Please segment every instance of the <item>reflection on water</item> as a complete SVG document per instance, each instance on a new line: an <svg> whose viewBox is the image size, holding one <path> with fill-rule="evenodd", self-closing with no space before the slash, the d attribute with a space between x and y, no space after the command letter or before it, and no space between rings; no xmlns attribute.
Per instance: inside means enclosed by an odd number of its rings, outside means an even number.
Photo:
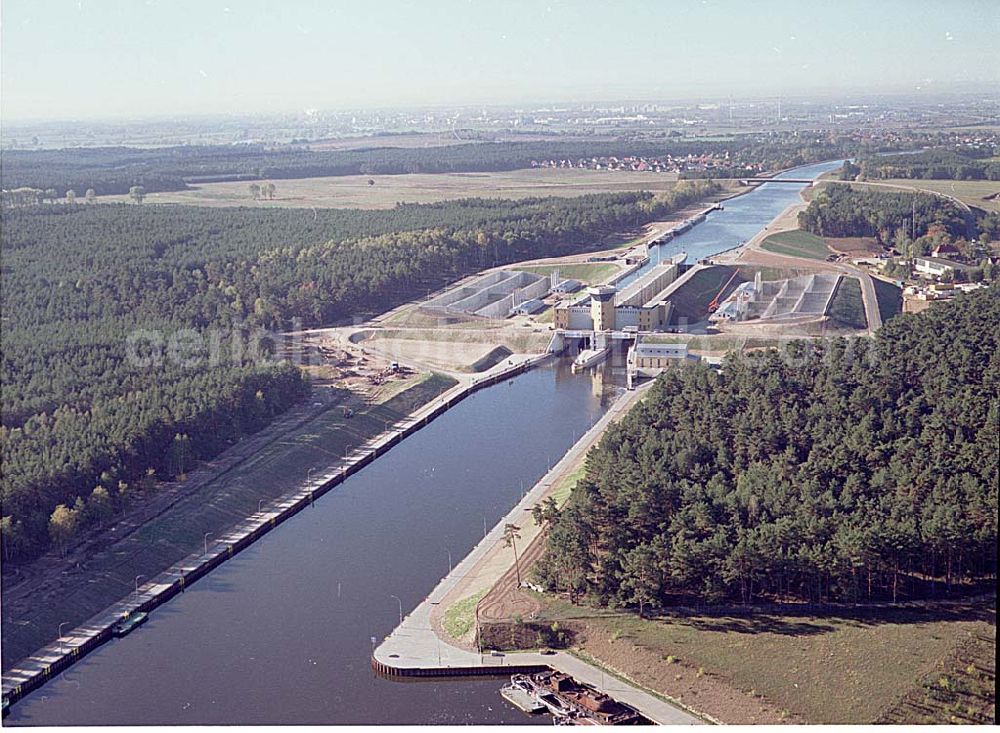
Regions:
<svg viewBox="0 0 1000 733"><path fill-rule="evenodd" d="M661 261L665 261L679 252L687 252L689 264L733 248L750 239L787 207L802 200L800 194L803 186L792 184L763 184L752 191L723 202L724 210L711 212L705 221L662 245L650 247L650 262L623 280L621 285L631 282ZM811 179L839 167L842 162L838 160L799 168L781 174L776 178Z"/></svg>
<svg viewBox="0 0 1000 733"><path fill-rule="evenodd" d="M592 373L573 375L568 360L561 360L475 394L397 446L329 494L151 614L147 625L125 638L111 642L14 707L5 723L37 725L101 724L550 723L543 717L528 717L499 697L500 681L487 679L421 681L411 685L379 678L370 669L371 638L382 639L397 623L399 596L405 612L413 608L447 571L450 552L455 560L467 553L521 496L521 485L531 485L602 415L621 388L609 366Z"/></svg>

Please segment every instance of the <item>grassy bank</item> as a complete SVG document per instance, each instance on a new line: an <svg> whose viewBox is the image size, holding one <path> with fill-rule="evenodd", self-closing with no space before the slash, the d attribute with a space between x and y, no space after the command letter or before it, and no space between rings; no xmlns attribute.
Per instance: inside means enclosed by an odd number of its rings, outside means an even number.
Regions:
<svg viewBox="0 0 1000 733"><path fill-rule="evenodd" d="M983 632L972 632L949 657L938 664L933 672L926 675L915 688L879 718L878 723L901 724L967 724L986 725L995 723L995 695L996 635L994 626Z"/></svg>
<svg viewBox="0 0 1000 733"><path fill-rule="evenodd" d="M708 314L708 306L724 286L723 297L729 294L741 283L753 278L752 268L716 265L697 272L674 292L670 299L673 305L670 318L671 325L680 325L685 322L697 322L703 320ZM739 270L734 279L731 277Z"/></svg>
<svg viewBox="0 0 1000 733"><path fill-rule="evenodd" d="M800 230L791 230L769 235L761 244L761 249L766 251L789 256L820 260L825 260L831 253L823 239L808 232Z"/></svg>
<svg viewBox="0 0 1000 733"><path fill-rule="evenodd" d="M569 625L582 631L576 637L583 650L646 687L675 698L727 723L765 722L773 717L817 723L869 723L880 719L925 686L926 679L971 638L995 638L995 609L960 605L934 605L868 614L713 616L639 618L635 613L575 606L546 597L542 621ZM988 686L987 676L976 670L971 675L981 687ZM904 714L893 722L918 722L914 717ZM720 695L719 685L729 686L729 695Z"/></svg>
<svg viewBox="0 0 1000 733"><path fill-rule="evenodd" d="M862 329L867 327L867 322L860 283L857 278L847 277L842 279L830 305L829 315L835 321L848 327Z"/></svg>
<svg viewBox="0 0 1000 733"><path fill-rule="evenodd" d="M457 602L445 612L442 623L444 629L450 637L457 640L467 635L472 629L475 623L475 611L477 605L489 589L485 588L472 595Z"/></svg>
<svg viewBox="0 0 1000 733"><path fill-rule="evenodd" d="M548 277L552 271L558 271L560 279L575 279L588 284L600 283L617 273L620 269L619 265L612 263L580 263L578 264L558 264L539 266L515 267L511 269L528 272Z"/></svg>
<svg viewBox="0 0 1000 733"><path fill-rule="evenodd" d="M872 280L875 291L878 309L883 323L902 312L902 293L901 289L890 283L884 281L878 278L873 277Z"/></svg>

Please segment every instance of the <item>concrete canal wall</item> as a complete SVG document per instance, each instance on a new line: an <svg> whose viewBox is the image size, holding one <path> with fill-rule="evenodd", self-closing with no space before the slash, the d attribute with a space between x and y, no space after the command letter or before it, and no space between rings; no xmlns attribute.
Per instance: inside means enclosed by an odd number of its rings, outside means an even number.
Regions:
<svg viewBox="0 0 1000 733"><path fill-rule="evenodd" d="M11 704L28 694L113 637L113 627L126 614L151 611L171 598L274 528L310 505L318 498L373 461L409 435L418 430L473 393L527 371L550 358L552 354L546 353L532 357L488 375L473 378L466 386L445 393L400 422L395 428L369 441L351 453L335 467L304 485L301 489L282 497L270 508L251 517L227 533L207 544L204 552L194 553L138 588L136 592L63 635L59 640L44 647L2 676L2 696Z"/></svg>

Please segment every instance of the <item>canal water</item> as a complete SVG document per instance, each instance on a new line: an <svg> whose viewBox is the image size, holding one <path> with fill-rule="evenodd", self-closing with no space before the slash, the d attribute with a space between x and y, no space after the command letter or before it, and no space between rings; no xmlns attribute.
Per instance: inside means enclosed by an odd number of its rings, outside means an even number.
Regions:
<svg viewBox="0 0 1000 733"><path fill-rule="evenodd" d="M665 260L682 251L688 254L687 263L692 264L704 258L735 247L750 239L788 206L801 201L800 195L803 185L775 183L764 184L745 194L723 202L724 210L709 213L705 221L664 244L650 248L650 261L622 281L619 286L627 284L641 276L660 261ZM812 179L841 166L843 161L837 160L796 168L780 174L775 179Z"/></svg>
<svg viewBox="0 0 1000 733"><path fill-rule="evenodd" d="M603 413L621 391L610 368L576 376L563 359L476 393L398 445L298 515L152 613L147 624L123 639L113 640L14 706L5 725L464 723L552 723L547 717L524 715L499 697L499 679L392 681L376 677L369 666L373 638L381 641L398 623L399 601L405 614L415 607L449 569L449 557L456 564L536 481Z"/></svg>
<svg viewBox="0 0 1000 733"><path fill-rule="evenodd" d="M128 637L110 642L14 706L5 725L83 725L440 723L444 724L551 723L547 717L528 717L502 700L497 679L390 681L375 676L368 665L373 643L388 634L398 621L400 603L405 614L417 605L448 570L450 556L456 564L535 482L603 413L621 390L620 370L609 363L597 370L574 376L563 359L472 395L300 513L150 615L150 621ZM691 262L735 246L752 236L798 197L801 185L766 184L725 204L725 209L653 253L653 260L685 250ZM839 161L788 170L783 177L811 178L838 167Z"/></svg>

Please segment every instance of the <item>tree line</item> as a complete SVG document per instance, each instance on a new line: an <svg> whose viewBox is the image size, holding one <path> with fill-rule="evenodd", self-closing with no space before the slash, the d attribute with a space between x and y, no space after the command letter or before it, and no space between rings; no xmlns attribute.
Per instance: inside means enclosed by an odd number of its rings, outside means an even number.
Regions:
<svg viewBox="0 0 1000 733"><path fill-rule="evenodd" d="M843 184L830 184L822 187L798 218L799 227L814 234L827 237L874 237L881 246L890 247L899 234L913 239L925 235L934 227L939 228L955 239L966 236L968 218L955 203L942 197L930 194L874 190L867 187L854 187Z"/></svg>
<svg viewBox="0 0 1000 733"><path fill-rule="evenodd" d="M721 140L655 140L585 141L479 142L430 148L375 147L351 150L314 150L302 145L182 146L148 149L121 147L5 151L0 179L5 192L27 187L57 192L60 198L70 189L79 194L93 188L97 195L127 194L132 186L141 185L148 193L181 190L199 182L305 178L323 176L504 171L531 167L533 161L589 158L602 156L713 155L728 156L735 168L762 165L770 169L868 154L888 147L866 145L846 137L822 138L796 133L754 133ZM14 204L16 199L4 193L4 203Z"/></svg>
<svg viewBox="0 0 1000 733"><path fill-rule="evenodd" d="M851 170L863 180L874 179L933 179L956 180L981 180L1000 181L1000 161L996 157L997 150L988 147L979 149L950 147L933 149L911 154L867 157Z"/></svg>
<svg viewBox="0 0 1000 733"><path fill-rule="evenodd" d="M584 250L622 231L631 230L719 189L713 182L691 182L658 197L648 193L593 195L576 199L472 200L397 207L388 211L215 209L192 207L87 206L34 206L6 211L0 242L3 248L2 426L0 430L4 468L0 490L3 550L9 561L33 557L66 534L55 526L81 527L83 518L103 517L108 507L120 509L131 491L150 484L147 477L170 478L186 472L193 461L210 457L280 414L308 389L296 368L229 345L253 343L256 328L277 329L297 323L308 327L392 307L486 266ZM145 332L166 343L130 338ZM259 349L265 356L273 350L264 343Z"/></svg>
<svg viewBox="0 0 1000 733"><path fill-rule="evenodd" d="M586 473L565 508L538 507L536 519L551 522L546 551L535 572L546 587L595 604L643 607L675 604L785 601L840 602L895 601L948 593L971 581L996 578L998 447L1000 434L1000 289L995 285L916 314L893 318L871 339L796 342L784 349L728 357L720 372L699 364L665 371L642 402L607 433L587 457Z"/></svg>

